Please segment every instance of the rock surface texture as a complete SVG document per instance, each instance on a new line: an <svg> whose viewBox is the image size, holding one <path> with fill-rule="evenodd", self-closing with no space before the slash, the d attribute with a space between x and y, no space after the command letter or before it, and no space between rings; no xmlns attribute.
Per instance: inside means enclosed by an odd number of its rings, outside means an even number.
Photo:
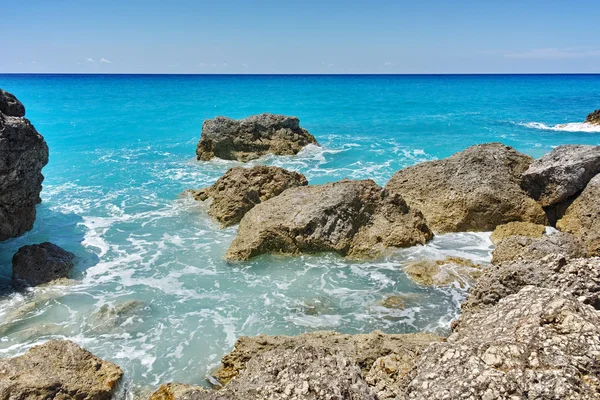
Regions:
<svg viewBox="0 0 600 400"><path fill-rule="evenodd" d="M386 186L389 191L400 195L405 199L409 206L421 210L433 232L492 231L499 225L514 221L532 222L545 225L547 220L544 211L540 205L526 194L521 187L521 174L527 170L533 159L499 143L492 143L473 146L446 159L422 163L401 170L394 174Z"/></svg>
<svg viewBox="0 0 600 400"><path fill-rule="evenodd" d="M289 188L308 185L308 182L304 175L273 166L257 166L250 168L235 167L230 169L210 187L190 192L197 201L213 200L210 205L209 214L220 222L223 227L238 224L244 215L256 205L280 194L285 190Z"/></svg>
<svg viewBox="0 0 600 400"><path fill-rule="evenodd" d="M0 398L7 400L52 399L65 400L69 399L84 400L110 400L114 390L122 375L122 371L117 365L99 358L72 342L63 340L53 340L32 348L22 356L0 360Z"/></svg>
<svg viewBox="0 0 600 400"><path fill-rule="evenodd" d="M583 247L582 241L573 235L561 232L557 232L549 235L544 235L538 239L530 237L517 235L508 237L500 242L492 252L492 263L497 264L508 261L519 260L537 260L551 254L561 254L569 258L577 258L586 256L586 252Z"/></svg>
<svg viewBox="0 0 600 400"><path fill-rule="evenodd" d="M500 225L493 231L490 237L493 244L497 244L508 237L516 235L534 238L541 238L547 228L543 225L535 224L527 222L511 222L506 224Z"/></svg>
<svg viewBox="0 0 600 400"><path fill-rule="evenodd" d="M580 145L564 145L557 147L539 159L532 163L522 176L522 187L544 207L555 205L566 201L583 190L591 179L600 172L600 146Z"/></svg>
<svg viewBox="0 0 600 400"><path fill-rule="evenodd" d="M75 257L74 254L67 251L49 242L45 242L41 244L29 245L21 247L13 257L12 262L13 270L12 277L14 281L24 281L27 285L34 286L38 285L62 278L67 278L74 265L73 261Z"/></svg>
<svg viewBox="0 0 600 400"><path fill-rule="evenodd" d="M387 248L400 248L424 243L433 237L421 213L408 207L400 195L389 193L370 180L354 181L347 180L321 185L303 186L289 189L277 196L259 204L249 211L241 220L237 235L225 256L231 260L245 260L261 254L270 253L296 254L303 253L314 253L330 251L346 256L361 258L378 256Z"/></svg>
<svg viewBox="0 0 600 400"><path fill-rule="evenodd" d="M12 95L0 89L0 241L18 236L31 229L36 218L36 205L41 202L40 196L43 178L41 171L48 161L48 148L43 138L25 117L25 110L22 104Z"/></svg>
<svg viewBox="0 0 600 400"><path fill-rule="evenodd" d="M465 287L470 285L482 274L482 266L469 260L456 257L449 257L439 260L423 260L410 263L404 268L404 272L408 275L410 279L422 285L435 286L448 286L456 283L461 287Z"/></svg>
<svg viewBox="0 0 600 400"><path fill-rule="evenodd" d="M586 122L591 124L600 125L600 109L589 114L586 118Z"/></svg>
<svg viewBox="0 0 600 400"><path fill-rule="evenodd" d="M207 161L215 157L230 160L235 160L243 162L258 158L266 154L285 155L295 155L304 147L310 144L318 145L316 139L304 129L299 126L299 118L265 113L240 120L235 120L225 117L218 117L207 120L203 123L201 138L197 146L196 152L198 160Z"/></svg>
<svg viewBox="0 0 600 400"><path fill-rule="evenodd" d="M593 177L581 194L567 209L564 216L557 223L557 228L562 231L571 233L583 241L585 250L589 256L600 256L600 174Z"/></svg>

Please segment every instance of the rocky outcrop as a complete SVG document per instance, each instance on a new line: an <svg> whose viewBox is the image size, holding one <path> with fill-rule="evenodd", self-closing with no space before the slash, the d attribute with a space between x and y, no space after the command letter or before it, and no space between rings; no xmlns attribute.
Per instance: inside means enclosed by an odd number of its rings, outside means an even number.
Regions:
<svg viewBox="0 0 600 400"><path fill-rule="evenodd" d="M534 159L498 142L473 146L446 159L422 163L401 170L394 174L386 186L390 193L400 194L410 206L420 210L424 215L431 229L436 232L491 231L499 225L514 221L522 221L545 225L546 217L543 208L525 193L521 187L521 174L528 169Z"/></svg>
<svg viewBox="0 0 600 400"><path fill-rule="evenodd" d="M36 214L36 205L41 202L40 195L43 178L41 171L48 161L48 148L43 138L28 120L24 118L25 110L22 104L12 95L0 89L0 241L18 236L31 229L32 229Z"/></svg>
<svg viewBox="0 0 600 400"><path fill-rule="evenodd" d="M335 252L341 255L358 258L379 256L386 248L400 248L424 243L433 237L421 213L408 207L400 195L389 193L370 180L354 181L346 180L327 184L298 187L289 189L275 197L259 204L249 211L241 220L237 235L225 256L230 260L245 260L261 254L271 253L297 254L302 253Z"/></svg>
<svg viewBox="0 0 600 400"><path fill-rule="evenodd" d="M553 206L567 201L583 190L591 179L600 172L600 146L578 145L565 145L557 147L539 159L532 163L522 176L522 187L536 200L544 207Z"/></svg>
<svg viewBox="0 0 600 400"><path fill-rule="evenodd" d="M74 254L67 251L49 242L45 242L40 244L29 245L21 247L13 257L12 262L13 270L12 275L13 281L20 282L24 282L30 286L34 286L46 283L61 278L67 278L73 267Z"/></svg>
<svg viewBox="0 0 600 400"><path fill-rule="evenodd" d="M215 157L223 159L245 162L267 154L284 155L295 155L304 147L310 144L318 144L315 138L304 129L299 126L299 118L265 113L240 120L235 120L225 117L216 117L203 123L201 138L198 144L196 152L198 160L206 161Z"/></svg>
<svg viewBox="0 0 600 400"><path fill-rule="evenodd" d="M304 175L273 166L257 166L250 168L235 167L230 169L210 187L190 192L197 201L213 200L210 205L209 214L216 219L225 227L238 224L244 215L256 205L280 194L285 190L289 188L308 185L308 182Z"/></svg>
<svg viewBox="0 0 600 400"><path fill-rule="evenodd" d="M589 114L586 118L585 122L588 123L596 125L600 125L600 109Z"/></svg>
<svg viewBox="0 0 600 400"><path fill-rule="evenodd" d="M594 177L579 196L567 209L564 216L557 223L557 228L562 231L571 233L583 241L585 250L589 256L600 256L600 174Z"/></svg>
<svg viewBox="0 0 600 400"><path fill-rule="evenodd" d="M202 387L178 383L168 383L162 385L150 396L149 400L195 400L208 399L211 392Z"/></svg>
<svg viewBox="0 0 600 400"><path fill-rule="evenodd" d="M423 260L412 262L405 266L403 270L409 277L412 280L422 285L433 286L446 286L454 284L464 288L469 286L482 274L482 266L466 259L455 257L449 257L439 260Z"/></svg>
<svg viewBox="0 0 600 400"><path fill-rule="evenodd" d="M72 342L63 340L53 340L32 348L22 356L0 360L0 398L8 400L27 399L66 399L89 400L110 400L114 390L122 375L122 371L117 365L99 358Z"/></svg>
<svg viewBox="0 0 600 400"><path fill-rule="evenodd" d="M520 260L538 260L550 254L561 254L569 258L577 258L587 256L580 239L568 233L557 232L543 236L537 239L530 237L517 235L508 237L500 242L492 252L492 264L498 264L509 261Z"/></svg>
<svg viewBox="0 0 600 400"><path fill-rule="evenodd" d="M541 238L547 228L543 225L535 224L527 222L511 222L506 224L500 225L493 231L490 237L493 244L497 244L508 237L516 235L534 238Z"/></svg>

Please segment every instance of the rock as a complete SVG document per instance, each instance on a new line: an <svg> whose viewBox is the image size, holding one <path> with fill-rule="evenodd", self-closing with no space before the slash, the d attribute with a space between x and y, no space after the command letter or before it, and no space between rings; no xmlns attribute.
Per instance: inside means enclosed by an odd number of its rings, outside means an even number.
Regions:
<svg viewBox="0 0 600 400"><path fill-rule="evenodd" d="M600 256L600 174L592 178L580 195L567 209L563 218L557 222L557 228L562 231L571 233L583 241L585 250L589 256Z"/></svg>
<svg viewBox="0 0 600 400"><path fill-rule="evenodd" d="M522 186L535 200L539 201L542 206L546 207L559 204L568 200L583 190L591 179L600 172L600 146L580 145L563 145L555 148L550 152L532 163L522 176Z"/></svg>
<svg viewBox="0 0 600 400"><path fill-rule="evenodd" d="M309 144L319 145L315 138L304 129L299 126L299 118L265 113L240 120L235 120L225 117L218 117L204 121L201 136L196 152L198 160L207 161L215 157L230 160L237 160L243 162L258 158L266 154L285 155L295 155L304 147Z"/></svg>
<svg viewBox="0 0 600 400"><path fill-rule="evenodd" d="M470 292L467 301L461 305L463 312L477 308L493 305L503 298L519 292L523 287L530 285L544 288L560 290L561 294L571 296L600 310L600 258L568 259L559 254L551 254L541 259L524 261L520 260L490 266L477 281L476 285Z"/></svg>
<svg viewBox="0 0 600 400"><path fill-rule="evenodd" d="M8 400L27 399L66 399L89 400L110 400L114 390L122 375L122 371L117 365L99 358L70 341L62 340L52 340L41 345L33 347L22 356L0 360L0 398Z"/></svg>
<svg viewBox="0 0 600 400"><path fill-rule="evenodd" d="M40 195L42 187L43 176L40 171L48 162L48 148L43 138L28 120L23 117L25 109L12 95L0 90L0 241L18 236L31 229L32 229L36 214L36 205L41 202Z"/></svg>
<svg viewBox="0 0 600 400"><path fill-rule="evenodd" d="M90 315L88 322L92 331L97 334L104 334L124 329L121 326L126 325L129 330L135 329L135 323L140 314L149 310L147 304L141 301L131 300L115 304L105 304L96 311Z"/></svg>
<svg viewBox="0 0 600 400"><path fill-rule="evenodd" d="M399 195L391 195L371 180L353 181L345 180L332 183L291 188L277 196L259 204L249 211L241 220L237 235L225 256L230 260L245 260L261 254L271 253L297 254L302 253L335 252L341 255L358 258L379 256L386 248L401 248L424 243L431 239L432 234L420 212L409 208Z"/></svg>
<svg viewBox="0 0 600 400"><path fill-rule="evenodd" d="M202 387L178 383L169 383L161 385L150 397L149 400L198 400L206 398L205 396L211 393L211 392Z"/></svg>
<svg viewBox="0 0 600 400"><path fill-rule="evenodd" d="M194 198L199 201L205 201L211 197L212 201L210 205L209 214L216 219L225 227L238 224L244 215L256 205L280 194L285 190L289 188L308 185L308 182L304 175L273 166L256 166L251 168L234 167L230 169L210 187L196 191L192 191Z"/></svg>
<svg viewBox="0 0 600 400"><path fill-rule="evenodd" d="M389 295L384 298L380 303L381 306L390 309L404 310L407 306L407 297L402 295Z"/></svg>
<svg viewBox="0 0 600 400"><path fill-rule="evenodd" d="M509 261L518 260L537 260L551 254L561 254L570 259L582 257L586 256L582 242L575 236L567 233L558 232L544 236L538 239L524 236L511 236L501 241L492 252L492 263L497 264Z"/></svg>
<svg viewBox="0 0 600 400"><path fill-rule="evenodd" d="M451 285L456 282L461 287L466 287L471 285L482 273L482 266L469 260L456 257L448 257L441 260L422 260L410 263L403 269L410 279L422 285L435 286L446 286Z"/></svg>
<svg viewBox="0 0 600 400"><path fill-rule="evenodd" d="M597 125L600 125L600 109L591 113L586 117L586 121L584 122Z"/></svg>
<svg viewBox="0 0 600 400"><path fill-rule="evenodd" d="M46 283L58 279L67 277L74 265L73 261L75 257L74 254L67 251L49 242L45 242L41 244L28 245L21 247L13 257L12 262L13 270L12 277L13 281L23 281L30 286L34 286Z"/></svg>
<svg viewBox="0 0 600 400"><path fill-rule="evenodd" d="M499 225L514 221L530 222L546 225L546 216L541 206L521 189L521 175L529 166L534 159L498 142L473 146L446 159L421 163L401 170L395 173L386 186L389 192L401 195L410 207L421 210L433 232L492 231Z"/></svg>
<svg viewBox="0 0 600 400"><path fill-rule="evenodd" d="M496 245L508 237L516 235L534 238L541 238L547 228L543 225L535 224L528 222L511 222L506 224L500 225L493 231L490 237L492 243Z"/></svg>
<svg viewBox="0 0 600 400"><path fill-rule="evenodd" d="M429 399L506 399L598 399L600 361L600 312L556 290L527 286L517 293L506 297L492 307L462 314L452 334L445 343L433 343L423 353L411 374L412 378L405 391L406 398Z"/></svg>

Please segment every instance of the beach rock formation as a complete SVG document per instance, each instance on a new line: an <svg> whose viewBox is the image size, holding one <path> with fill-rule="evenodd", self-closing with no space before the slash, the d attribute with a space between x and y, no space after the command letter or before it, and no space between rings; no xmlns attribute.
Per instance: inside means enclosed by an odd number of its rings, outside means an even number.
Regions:
<svg viewBox="0 0 600 400"><path fill-rule="evenodd" d="M466 259L455 257L448 257L441 260L422 260L409 263L403 270L408 275L410 279L422 285L433 286L447 286L455 283L462 287L466 287L472 284L482 273L482 266Z"/></svg>
<svg viewBox="0 0 600 400"><path fill-rule="evenodd" d="M563 145L557 147L539 159L532 163L522 176L522 187L536 200L544 207L553 206L567 201L583 190L591 179L600 172L600 146L580 145Z"/></svg>
<svg viewBox="0 0 600 400"><path fill-rule="evenodd" d="M586 118L585 122L588 123L598 125L600 125L600 109L598 110L596 110L588 115Z"/></svg>
<svg viewBox="0 0 600 400"><path fill-rule="evenodd" d="M42 187L43 176L40 171L48 162L48 148L43 138L28 120L24 118L25 110L22 104L12 95L0 89L0 241L18 236L32 228L36 215L36 205L41 202L40 195Z"/></svg>
<svg viewBox="0 0 600 400"><path fill-rule="evenodd" d="M218 117L204 121L201 136L196 152L198 160L207 161L215 157L223 159L245 162L258 158L266 154L285 155L295 155L304 147L309 144L319 145L315 138L307 131L299 126L299 119L295 117L265 113L239 120L235 120L225 117Z"/></svg>
<svg viewBox="0 0 600 400"><path fill-rule="evenodd" d="M34 286L46 283L61 278L67 278L74 265L73 261L75 257L73 253L67 251L49 242L45 242L40 244L28 245L21 247L13 257L12 262L13 269L12 276L13 281L22 281L30 286Z"/></svg>
<svg viewBox="0 0 600 400"><path fill-rule="evenodd" d="M8 400L25 399L66 399L89 400L110 400L114 390L122 375L122 371L117 365L99 358L70 341L62 340L52 340L41 345L33 347L22 356L0 360L0 398Z"/></svg>
<svg viewBox="0 0 600 400"><path fill-rule="evenodd" d="M567 209L564 216L557 223L557 228L562 231L571 233L583 241L585 250L589 256L600 256L600 174L592 178L583 191L571 205Z"/></svg>
<svg viewBox="0 0 600 400"><path fill-rule="evenodd" d="M545 225L547 220L543 209L536 201L529 197L521 187L521 174L527 170L534 159L500 143L489 143L471 147L446 159L421 163L401 170L395 173L386 186L388 192L401 195L411 207L421 210L433 232L492 231L499 225L514 221L530 222Z"/></svg>
<svg viewBox="0 0 600 400"><path fill-rule="evenodd" d="M420 212L408 207L400 195L389 193L370 180L353 181L346 180L322 185L303 186L289 189L277 196L259 204L250 210L241 220L237 235L225 256L230 260L246 260L258 255L268 253L298 254L302 253L335 252L341 255L358 258L379 256L386 248L395 248L406 247L427 242L433 236Z"/></svg>
<svg viewBox="0 0 600 400"><path fill-rule="evenodd" d="M256 205L280 194L285 190L289 188L308 185L308 182L304 175L273 166L257 166L250 168L235 167L230 169L210 187L190 192L197 201L213 200L210 205L209 214L216 219L225 227L238 224L244 215Z"/></svg>
<svg viewBox="0 0 600 400"><path fill-rule="evenodd" d="M585 257L587 253L584 250L582 241L573 235L561 232L554 233L537 238L517 235L508 237L500 242L492 252L492 264L498 264L509 261L520 260L538 260L550 254L561 254L570 259L573 258Z"/></svg>
<svg viewBox="0 0 600 400"><path fill-rule="evenodd" d="M528 222L509 222L509 223L497 226L490 236L492 243L496 245L508 237L516 235L534 238L540 238L545 232L547 228L543 225L535 224Z"/></svg>

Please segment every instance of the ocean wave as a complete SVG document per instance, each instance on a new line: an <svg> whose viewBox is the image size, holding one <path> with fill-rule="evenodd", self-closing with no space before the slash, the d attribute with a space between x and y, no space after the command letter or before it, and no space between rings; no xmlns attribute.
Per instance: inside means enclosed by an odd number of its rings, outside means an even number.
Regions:
<svg viewBox="0 0 600 400"><path fill-rule="evenodd" d="M549 125L539 122L529 122L527 123L520 123L519 125L529 128L534 129L554 131L575 132L581 132L600 133L600 125L596 125L588 123L582 122L564 123L566 124Z"/></svg>

